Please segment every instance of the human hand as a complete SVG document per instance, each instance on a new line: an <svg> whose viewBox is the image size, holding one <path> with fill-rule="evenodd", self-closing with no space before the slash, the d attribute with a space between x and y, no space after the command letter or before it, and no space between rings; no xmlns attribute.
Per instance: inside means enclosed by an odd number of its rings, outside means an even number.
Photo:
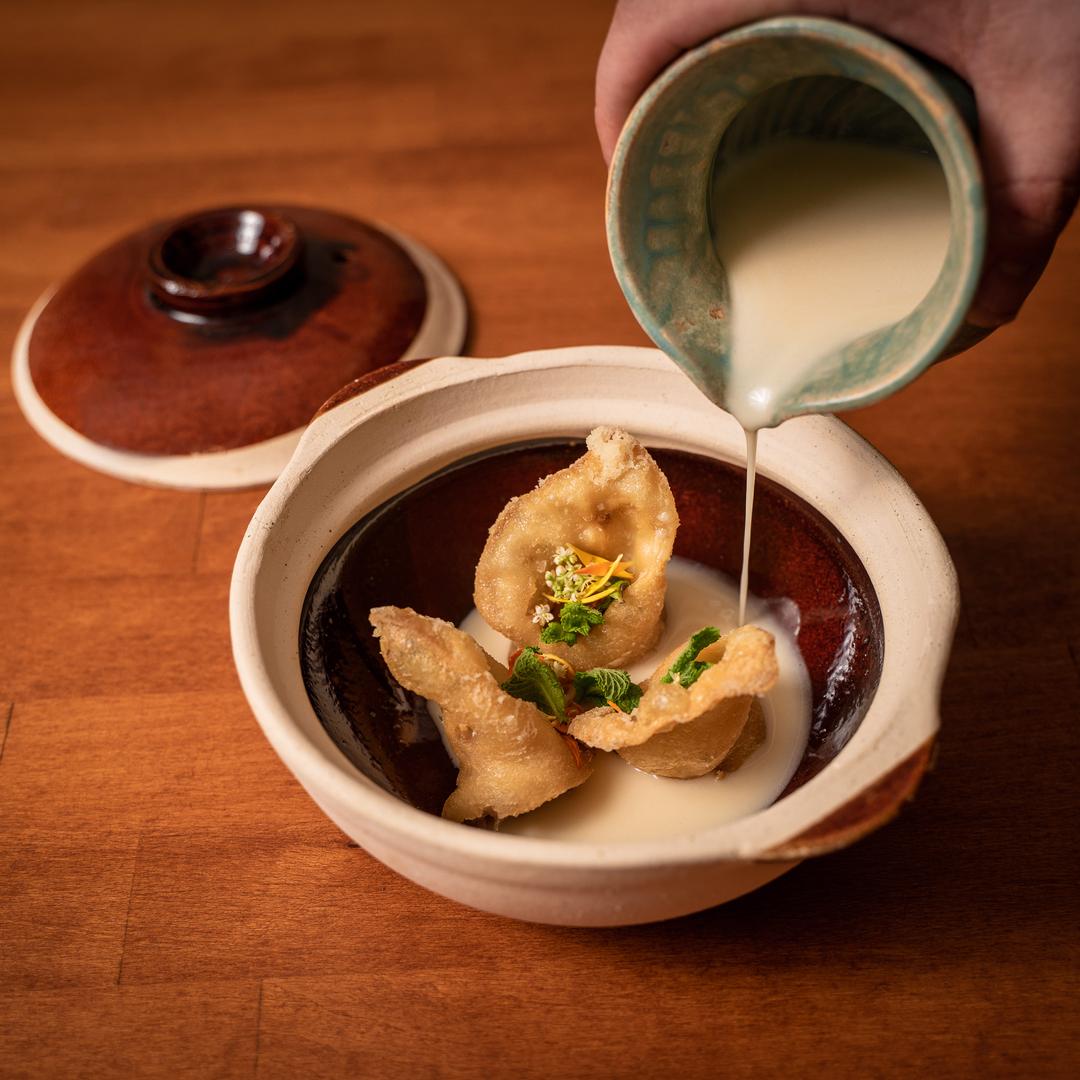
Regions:
<svg viewBox="0 0 1080 1080"><path fill-rule="evenodd" d="M1010 321L1038 280L1077 201L1080 184L1080 2L1068 0L830 0L619 0L599 61L596 80L596 126L605 158L609 161L621 127L638 96L663 67L685 51L724 31L757 20L783 14L817 15L847 20L933 57L965 78L974 89L979 115L979 147L985 177L988 217L988 247L983 274L968 319L988 328Z"/></svg>

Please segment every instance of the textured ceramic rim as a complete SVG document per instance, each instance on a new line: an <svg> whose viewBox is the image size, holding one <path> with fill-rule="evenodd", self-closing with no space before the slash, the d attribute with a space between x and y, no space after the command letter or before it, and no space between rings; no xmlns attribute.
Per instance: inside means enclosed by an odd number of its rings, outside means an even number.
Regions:
<svg viewBox="0 0 1080 1080"><path fill-rule="evenodd" d="M609 380L614 368L639 391L647 382L671 421L667 434L647 441L739 461L742 432L731 418L715 409L659 350L603 346L549 350L493 360L443 358L421 365L401 365L398 374L321 414L306 431L294 457L257 510L239 549L230 590L230 622L235 663L250 706L273 748L322 808L336 820L349 814L364 819L362 844L379 852L404 851L412 861L493 880L501 871L529 871L537 881L558 870L618 870L699 865L734 860L792 860L846 843L891 817L921 776L939 725L938 700L958 611L957 579L946 548L929 515L899 475L873 448L834 417L803 417L762 438L760 471L793 490L836 523L864 562L878 595L885 623L885 661L878 691L859 729L834 761L794 793L757 814L712 829L660 840L600 845L501 835L445 821L402 802L358 773L319 725L305 696L307 734L276 690L260 634L292 635L296 671L283 673L300 700L301 680L296 636L300 612L275 611L264 628L255 610L261 588L292 589L307 581L346 527L376 505L416 482L425 471L365 460L362 483L373 485L370 501L351 507L338 527L304 519L299 498L316 498L322 514L347 490L340 460L319 465L341 442L370 424L374 433L393 431L399 448L416 444L418 408L430 409L427 434L441 446L425 473L483 449L547 435L582 434L589 426L642 408L640 399L599 402L584 384L594 377ZM814 829L921 754L914 776L880 816L840 842L808 840ZM483 400L505 433L495 438L465 419L484 389ZM716 437L689 436L679 417L716 426ZM536 389L547 386L548 398L537 404ZM283 575L295 575L295 585L283 584ZM268 583L259 579L265 561Z"/></svg>
<svg viewBox="0 0 1080 1080"><path fill-rule="evenodd" d="M635 180L626 163L646 121L664 95L692 69L709 61L715 54L770 37L815 41L865 59L871 57L880 80L875 87L895 100L895 89L901 88L924 107L930 125L913 116L928 137L946 175L949 191L953 232L949 254L955 246L958 255L950 301L923 348L895 378L873 384L871 389L822 396L810 403L784 409L774 422L809 412L834 412L867 405L891 394L914 379L944 353L961 328L978 284L985 246L985 217L981 170L977 152L966 122L935 76L907 52L872 33L839 21L813 17L779 17L758 22L724 35L686 53L663 72L640 97L625 122L613 154L608 178L606 211L608 246L615 275L637 320L652 340L664 348L668 341L662 323L653 316L648 295L633 269L631 234L641 223L621 219L619 192Z"/></svg>
<svg viewBox="0 0 1080 1080"><path fill-rule="evenodd" d="M69 426L50 409L34 387L29 364L29 346L35 324L57 289L55 285L46 290L29 311L16 336L12 358L12 383L18 404L31 427L57 451L87 467L121 479L142 484L188 490L229 490L272 483L289 461L305 429L300 428L245 447L217 452L171 455L153 455L115 449L99 444ZM427 306L418 332L401 360L457 352L464 343L467 323L467 306L460 284L442 260L424 245L381 223L373 225L400 245L420 269L427 291Z"/></svg>

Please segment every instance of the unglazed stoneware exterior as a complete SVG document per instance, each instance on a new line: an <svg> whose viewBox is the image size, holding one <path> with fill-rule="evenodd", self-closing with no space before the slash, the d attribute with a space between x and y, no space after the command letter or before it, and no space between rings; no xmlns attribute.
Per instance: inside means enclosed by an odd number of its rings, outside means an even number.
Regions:
<svg viewBox="0 0 1080 1080"><path fill-rule="evenodd" d="M773 879L804 858L846 845L895 815L926 769L939 723L938 697L959 606L953 567L935 526L905 483L876 452L836 419L803 417L762 438L759 456L761 472L805 500L834 524L863 564L880 605L886 647L877 692L858 729L835 758L811 779L764 811L724 826L660 841L607 845L577 844L505 835L452 823L409 805L367 778L345 758L318 720L301 676L297 631L310 581L334 544L360 517L433 473L477 453L530 440L581 436L601 422L627 428L648 444L741 463L744 437L736 423L709 403L673 364L656 350L621 347L579 347L487 360L448 358L382 369L343 392L306 430L294 456L254 516L236 559L230 601L233 650L243 689L268 740L325 813L372 855L423 886L477 908L530 921L583 926L639 923L682 915L732 899Z"/></svg>
<svg viewBox="0 0 1080 1080"><path fill-rule="evenodd" d="M710 205L713 172L746 147L787 136L874 142L938 156L947 182L951 211L950 239L942 272L922 303L902 321L853 342L824 362L824 372L778 405L771 423L804 413L832 412L871 403L905 385L935 360L972 345L988 331L963 323L981 272L986 218L981 173L969 126L975 115L969 89L955 76L856 26L824 19L784 17L764 21L727 33L683 55L646 90L628 117L612 158L607 197L608 244L616 276L639 322L654 341L679 362L709 397L723 402L729 362L728 282L711 240Z"/></svg>
<svg viewBox="0 0 1080 1080"><path fill-rule="evenodd" d="M56 449L90 467L131 481L182 488L231 488L271 482L287 462L307 421L330 393L355 376L396 360L458 351L465 337L466 307L460 287L445 265L425 247L395 232L331 212L301 207L212 210L134 232L96 255L59 287L49 290L30 311L17 337L12 361L15 396L32 427Z"/></svg>

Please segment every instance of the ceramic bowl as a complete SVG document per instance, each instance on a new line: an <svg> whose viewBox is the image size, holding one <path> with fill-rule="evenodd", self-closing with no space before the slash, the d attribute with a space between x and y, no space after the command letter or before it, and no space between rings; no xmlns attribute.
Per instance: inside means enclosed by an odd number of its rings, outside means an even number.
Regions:
<svg viewBox="0 0 1080 1080"><path fill-rule="evenodd" d="M913 792L928 764L939 723L938 700L958 608L954 569L937 530L905 482L871 447L833 417L801 417L762 437L758 456L762 477L751 586L761 596L788 596L799 609L799 645L811 675L815 718L808 752L784 795L769 808L734 822L662 840L597 845L506 835L445 821L435 813L453 782L453 771L423 707L390 684L366 624L373 603L412 604L425 613L459 620L471 606L471 574L488 526L505 501L577 454L574 443L599 423L624 426L655 451L671 480L682 520L675 551L731 573L737 567L741 523L743 432L657 350L624 347L580 347L487 360L455 358L391 365L342 390L316 417L248 528L235 564L230 601L234 655L244 691L270 743L325 813L372 855L423 886L477 908L531 921L580 926L640 923L691 913L749 892L808 857L843 847L891 818ZM332 598L308 590L326 559L353 558L348 585Z"/></svg>

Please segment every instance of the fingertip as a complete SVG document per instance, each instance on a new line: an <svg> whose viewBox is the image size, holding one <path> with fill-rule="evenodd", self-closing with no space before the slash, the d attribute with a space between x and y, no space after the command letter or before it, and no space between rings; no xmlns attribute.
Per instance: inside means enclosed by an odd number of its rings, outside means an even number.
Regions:
<svg viewBox="0 0 1080 1080"><path fill-rule="evenodd" d="M619 129L613 126L607 113L601 106L598 101L594 108L594 123L602 154L606 165L610 165L611 159L618 136Z"/></svg>
<svg viewBox="0 0 1080 1080"><path fill-rule="evenodd" d="M988 245L982 274L967 320L978 326L991 328L1003 325L1015 319L1027 297L1039 280L1053 251L1060 223L1056 215L1028 214L1018 211L1016 202L1007 200L996 191L990 205Z"/></svg>
<svg viewBox="0 0 1080 1080"><path fill-rule="evenodd" d="M622 24L625 17L625 7L620 3L616 8L598 60L595 82L594 123L605 162L609 164L620 132L636 98L639 89L635 84L642 76L635 66L633 51L628 55L626 43L622 41Z"/></svg>
<svg viewBox="0 0 1080 1080"><path fill-rule="evenodd" d="M1048 264L1059 234L1071 215L1077 199L1077 172L1076 125L1053 108L1059 101L1048 90L1045 79L1007 80L976 70L973 74L980 118L980 156L984 171L987 234L984 269L967 320L984 328L995 328L1014 320Z"/></svg>
<svg viewBox="0 0 1080 1080"><path fill-rule="evenodd" d="M657 74L683 50L669 34L669 23L679 15L678 9L670 10L661 5L627 3L622 0L616 7L598 61L595 83L594 123L605 159L609 164L624 124L638 98Z"/></svg>
<svg viewBox="0 0 1080 1080"><path fill-rule="evenodd" d="M967 316L967 321L980 327L994 328L1015 320L1026 297L1038 278L1038 273L1019 275L1012 269L1006 270L997 267L987 269Z"/></svg>

